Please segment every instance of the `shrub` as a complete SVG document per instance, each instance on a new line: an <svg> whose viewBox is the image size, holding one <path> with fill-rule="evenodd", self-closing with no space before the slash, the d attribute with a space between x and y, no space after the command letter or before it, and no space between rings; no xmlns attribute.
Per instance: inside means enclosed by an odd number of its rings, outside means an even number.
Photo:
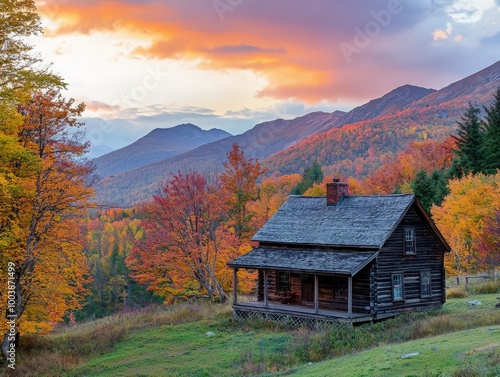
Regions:
<svg viewBox="0 0 500 377"><path fill-rule="evenodd" d="M454 287L446 290L446 297L449 298L464 298L468 296L470 294L461 287L459 285L458 287Z"/></svg>

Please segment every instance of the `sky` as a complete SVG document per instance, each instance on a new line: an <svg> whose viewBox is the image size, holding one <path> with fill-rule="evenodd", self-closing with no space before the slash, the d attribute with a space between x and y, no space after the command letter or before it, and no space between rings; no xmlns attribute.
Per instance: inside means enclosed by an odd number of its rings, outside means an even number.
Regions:
<svg viewBox="0 0 500 377"><path fill-rule="evenodd" d="M89 138L93 144L121 148L157 127L169 127L190 122L204 129L221 128L233 134L241 133L258 123L278 118L290 119L314 111L346 111L406 84L439 89L491 65L500 59L500 0L244 0L36 0L44 29L44 35L33 40L36 48L69 85L66 95L87 104L85 115Z"/></svg>

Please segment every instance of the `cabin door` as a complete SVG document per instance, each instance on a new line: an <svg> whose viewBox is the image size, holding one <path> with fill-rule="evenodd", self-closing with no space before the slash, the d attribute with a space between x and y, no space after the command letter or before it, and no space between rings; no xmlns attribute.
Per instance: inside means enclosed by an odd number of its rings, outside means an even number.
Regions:
<svg viewBox="0 0 500 377"><path fill-rule="evenodd" d="M314 301L314 275L310 275L306 277L301 277L301 298L302 304L312 304Z"/></svg>

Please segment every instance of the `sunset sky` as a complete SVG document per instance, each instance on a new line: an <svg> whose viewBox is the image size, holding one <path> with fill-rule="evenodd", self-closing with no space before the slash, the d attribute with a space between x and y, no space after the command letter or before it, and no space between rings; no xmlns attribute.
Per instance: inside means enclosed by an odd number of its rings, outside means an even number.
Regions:
<svg viewBox="0 0 500 377"><path fill-rule="evenodd" d="M97 120L88 122L95 142L117 148L129 143L156 127L171 127L181 123L191 122L205 129L216 127L238 134L260 122L277 118L291 118L316 110L348 110L404 84L439 89L500 60L500 0L402 0L349 1L345 0L161 0L132 0L110 1L86 0L36 0L44 27L44 36L34 42L45 60L53 62L53 69L64 77L69 86L68 95L87 104L85 117L105 119L108 123Z"/></svg>

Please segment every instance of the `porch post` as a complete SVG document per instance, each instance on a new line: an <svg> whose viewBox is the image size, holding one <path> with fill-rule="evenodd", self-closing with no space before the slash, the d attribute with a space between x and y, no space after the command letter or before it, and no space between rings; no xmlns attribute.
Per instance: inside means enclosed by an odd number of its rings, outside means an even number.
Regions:
<svg viewBox="0 0 500 377"><path fill-rule="evenodd" d="M350 274L348 277L348 318L352 318L352 277Z"/></svg>
<svg viewBox="0 0 500 377"><path fill-rule="evenodd" d="M268 287L267 274L267 270L263 270L264 278L264 303L265 307L268 307Z"/></svg>
<svg viewBox="0 0 500 377"><path fill-rule="evenodd" d="M233 305L236 304L237 304L237 290L238 280L237 275L238 269L236 268L234 268L233 273Z"/></svg>
<svg viewBox="0 0 500 377"><path fill-rule="evenodd" d="M319 305L319 282L318 275L314 275L314 307L315 313L318 313Z"/></svg>

